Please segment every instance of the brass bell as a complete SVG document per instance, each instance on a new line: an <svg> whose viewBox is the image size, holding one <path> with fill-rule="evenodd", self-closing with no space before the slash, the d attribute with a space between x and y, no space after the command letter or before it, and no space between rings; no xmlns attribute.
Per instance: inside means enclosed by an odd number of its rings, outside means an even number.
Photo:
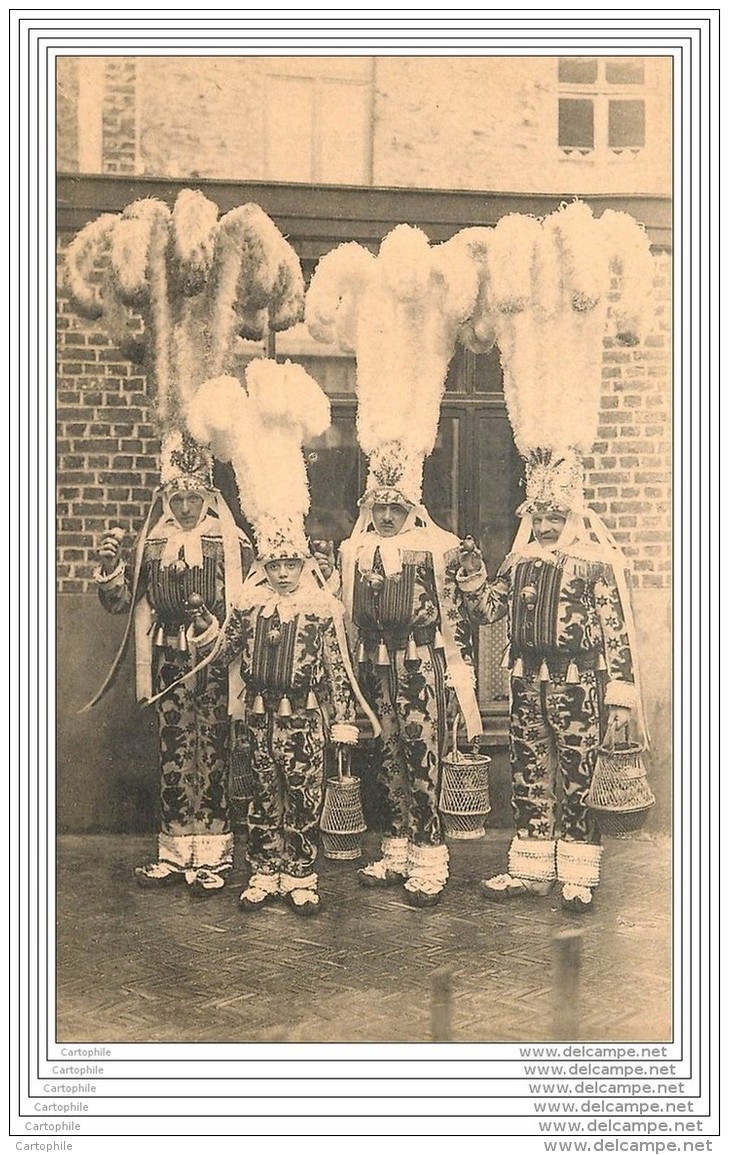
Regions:
<svg viewBox="0 0 729 1155"><path fill-rule="evenodd" d="M512 668L511 672L513 677L523 678L524 674L524 670L523 661L521 657L517 657Z"/></svg>
<svg viewBox="0 0 729 1155"><path fill-rule="evenodd" d="M419 657L417 645L414 636L410 635L408 639L406 650L405 661L409 663L415 663L419 661Z"/></svg>
<svg viewBox="0 0 729 1155"><path fill-rule="evenodd" d="M305 706L305 710L309 712L315 712L318 708L318 700L314 691L310 689L307 696Z"/></svg>
<svg viewBox="0 0 729 1155"><path fill-rule="evenodd" d="M376 596L380 594L385 584L385 577L379 573L371 572L368 578L372 593Z"/></svg>
<svg viewBox="0 0 729 1155"><path fill-rule="evenodd" d="M378 646L376 664L379 667L389 667L390 663L390 657L384 641L380 641Z"/></svg>
<svg viewBox="0 0 729 1155"><path fill-rule="evenodd" d="M527 609L531 611L535 608L537 600L537 589L532 585L528 585L523 588L521 595Z"/></svg>
<svg viewBox="0 0 729 1155"><path fill-rule="evenodd" d="M362 665L366 660L366 650L364 641L360 640L358 645L357 654L357 660L358 664Z"/></svg>
<svg viewBox="0 0 729 1155"><path fill-rule="evenodd" d="M596 659L595 667L597 671L601 671L603 672L607 670L607 665L603 654L601 652Z"/></svg>
<svg viewBox="0 0 729 1155"><path fill-rule="evenodd" d="M262 696L259 692L255 697L251 710L251 714L260 716L266 713L265 704Z"/></svg>
<svg viewBox="0 0 729 1155"><path fill-rule="evenodd" d="M433 643L434 649L439 650L443 650L445 647L444 639L440 630L436 629Z"/></svg>
<svg viewBox="0 0 729 1155"><path fill-rule="evenodd" d="M569 662L565 680L566 684L579 684L579 677L578 668L574 660Z"/></svg>
<svg viewBox="0 0 729 1155"><path fill-rule="evenodd" d="M163 647L165 644L165 631L163 625L158 625L155 635L154 644L157 647Z"/></svg>
<svg viewBox="0 0 729 1155"><path fill-rule="evenodd" d="M511 669L511 644L507 643L502 654L500 665L502 669Z"/></svg>
<svg viewBox="0 0 729 1155"><path fill-rule="evenodd" d="M188 652L188 645L185 625L181 625L178 630L177 647L179 652L184 653Z"/></svg>
<svg viewBox="0 0 729 1155"><path fill-rule="evenodd" d="M551 680L551 676L546 660L543 660L540 667L539 674L539 678L540 682L548 682Z"/></svg>
<svg viewBox="0 0 729 1155"><path fill-rule="evenodd" d="M292 710L291 703L288 697L285 695L280 699L276 713L278 718L290 717L293 711Z"/></svg>

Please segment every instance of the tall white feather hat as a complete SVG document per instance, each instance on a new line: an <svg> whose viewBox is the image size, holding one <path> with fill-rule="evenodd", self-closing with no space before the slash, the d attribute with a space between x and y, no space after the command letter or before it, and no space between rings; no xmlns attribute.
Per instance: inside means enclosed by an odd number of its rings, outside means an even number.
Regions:
<svg viewBox="0 0 729 1155"><path fill-rule="evenodd" d="M312 336L323 343L335 342L356 356L357 431L360 447L369 460L369 472L362 503L398 500L414 506L422 502L423 465L435 444L448 365L453 354L458 331L475 307L479 285L477 267L467 252L450 242L432 247L422 230L401 224L383 238L377 257L357 243L345 243L324 256L317 265L305 301L305 320Z"/></svg>
<svg viewBox="0 0 729 1155"><path fill-rule="evenodd" d="M634 346L649 324L654 270L648 237L641 225L629 214L608 210L596 219L587 203L574 200L542 219L509 213L492 229L466 229L452 240L472 256L480 272L477 308L459 332L459 341L478 352L497 342L503 367L505 401L517 448L526 463L526 497L521 514L543 507L579 511L584 505L583 460L592 450L598 432L604 338L612 329L619 344Z"/></svg>
<svg viewBox="0 0 729 1155"><path fill-rule="evenodd" d="M245 383L227 375L205 381L188 408L187 421L193 436L208 443L217 459L232 463L243 511L253 527L259 561L267 562L278 558L307 558L310 553L304 523L311 504L303 445L326 431L331 422L330 402L316 381L298 364L261 359L250 362L245 371Z"/></svg>

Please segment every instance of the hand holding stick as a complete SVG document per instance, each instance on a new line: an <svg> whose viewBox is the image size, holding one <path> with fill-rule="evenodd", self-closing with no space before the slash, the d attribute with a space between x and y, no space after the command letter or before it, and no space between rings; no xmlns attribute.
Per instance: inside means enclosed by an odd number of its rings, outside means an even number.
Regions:
<svg viewBox="0 0 729 1155"><path fill-rule="evenodd" d="M122 544L125 536L125 530L118 526L112 528L103 535L97 553L102 573L109 574L113 572L120 560Z"/></svg>
<svg viewBox="0 0 729 1155"><path fill-rule="evenodd" d="M480 569L484 567L483 557L475 541L471 535L467 535L460 543L459 548L459 559L461 567L465 574L470 575L477 573Z"/></svg>

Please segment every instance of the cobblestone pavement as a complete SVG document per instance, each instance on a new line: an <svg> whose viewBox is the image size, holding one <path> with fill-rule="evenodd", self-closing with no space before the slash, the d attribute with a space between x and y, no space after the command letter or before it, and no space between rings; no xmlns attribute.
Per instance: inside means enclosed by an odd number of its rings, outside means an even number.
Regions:
<svg viewBox="0 0 729 1155"><path fill-rule="evenodd" d="M671 845L667 838L642 836L606 841L602 881L593 912L579 917L561 911L556 897L520 899L507 905L489 903L479 892L478 879L504 869L509 833L495 830L479 841L451 843L451 878L441 904L427 911L410 908L400 890L367 890L356 885L355 864L320 860L320 889L327 905L317 918L302 919L278 902L250 915L239 910L238 898L244 875L239 861L226 890L196 901L183 886L157 892L138 888L131 870L153 854L153 836L61 836L58 841L57 908L57 1038L64 1042L423 1042L524 1042L565 1039L670 1041L671 1034ZM557 934L566 927L579 930L579 976L572 999L557 998ZM377 839L368 833L363 848L375 857Z"/></svg>

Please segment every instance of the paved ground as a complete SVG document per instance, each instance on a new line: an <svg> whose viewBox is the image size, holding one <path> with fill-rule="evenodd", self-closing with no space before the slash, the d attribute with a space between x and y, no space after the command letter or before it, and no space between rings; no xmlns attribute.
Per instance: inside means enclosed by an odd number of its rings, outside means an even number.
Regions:
<svg viewBox="0 0 729 1155"><path fill-rule="evenodd" d="M134 864L148 859L155 840L147 837L61 836L58 846L58 1041L155 1042L160 1041L423 1042L438 1038L461 1042L507 1042L558 1039L667 1041L671 1038L670 905L671 854L669 840L644 837L607 841L603 864L603 880L594 912L584 917L563 913L554 897L494 906L479 895L478 879L503 868L509 834L495 830L480 841L451 843L452 877L441 905L426 912L409 907L399 891L366 890L355 884L355 864L321 860L320 888L328 904L318 917L304 920L279 903L247 916L236 905L244 874L238 865L225 892L197 901L183 888L152 892L138 888L131 875ZM565 928L580 929L580 969L576 997L565 1000L556 995L556 934ZM364 848L374 851L377 840L367 834Z"/></svg>

